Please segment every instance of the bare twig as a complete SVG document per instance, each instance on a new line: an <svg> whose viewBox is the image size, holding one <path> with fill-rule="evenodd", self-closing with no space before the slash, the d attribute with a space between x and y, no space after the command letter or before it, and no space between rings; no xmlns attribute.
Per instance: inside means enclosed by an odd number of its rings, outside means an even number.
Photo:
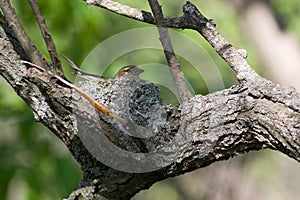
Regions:
<svg viewBox="0 0 300 200"><path fill-rule="evenodd" d="M39 8L35 0L28 0L30 4L35 16L41 32L47 47L47 49L50 55L52 63L54 67L54 70L51 70L60 76L62 77L64 76L63 73L60 61L58 58L54 41L53 40L51 35L45 22L45 20L41 13Z"/></svg>
<svg viewBox="0 0 300 200"><path fill-rule="evenodd" d="M25 53L31 61L41 66L43 66L42 57L39 53L35 46L34 46L23 28L23 27L20 22L16 15L15 11L12 7L9 0L1 0L0 2L0 6L9 26L13 31L16 37L20 43Z"/></svg>
<svg viewBox="0 0 300 200"><path fill-rule="evenodd" d="M124 16L142 21L146 20L150 22L154 23L154 20L151 14L151 13L139 10L140 9L133 8L129 6L121 4L122 3L111 1L113 0L86 0L86 3L90 5L93 5L101 7L108 10ZM146 18L145 16L146 14Z"/></svg>
<svg viewBox="0 0 300 200"><path fill-rule="evenodd" d="M164 50L165 56L170 67L171 73L180 97L181 101L186 101L191 97L192 97L191 93L187 87L185 83L184 75L180 69L180 65L178 60L175 55L173 47L164 18L162 10L159 4L156 0L148 0L150 6L153 13L160 37L160 40L162 44Z"/></svg>

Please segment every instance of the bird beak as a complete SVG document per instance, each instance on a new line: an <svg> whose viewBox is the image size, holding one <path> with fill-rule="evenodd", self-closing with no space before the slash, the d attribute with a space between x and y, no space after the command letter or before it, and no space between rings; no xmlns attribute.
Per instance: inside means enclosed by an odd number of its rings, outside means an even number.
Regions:
<svg viewBox="0 0 300 200"><path fill-rule="evenodd" d="M138 75L144 72L144 70L137 67L136 66L134 73L136 75Z"/></svg>

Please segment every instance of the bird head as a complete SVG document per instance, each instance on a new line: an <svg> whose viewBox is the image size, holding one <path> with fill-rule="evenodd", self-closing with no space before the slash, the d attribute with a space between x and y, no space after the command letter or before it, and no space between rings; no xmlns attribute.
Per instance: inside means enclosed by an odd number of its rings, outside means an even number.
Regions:
<svg viewBox="0 0 300 200"><path fill-rule="evenodd" d="M143 73L144 71L145 70L141 69L134 65L127 65L129 66L125 66L119 70L119 71L115 76L115 78L123 78L121 77L130 78L138 78L139 74Z"/></svg>

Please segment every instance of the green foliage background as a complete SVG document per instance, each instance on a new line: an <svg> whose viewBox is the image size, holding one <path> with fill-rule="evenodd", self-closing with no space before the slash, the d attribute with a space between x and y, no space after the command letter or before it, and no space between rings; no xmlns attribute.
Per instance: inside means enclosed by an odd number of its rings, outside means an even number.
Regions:
<svg viewBox="0 0 300 200"><path fill-rule="evenodd" d="M61 199L69 194L73 190L80 179L80 170L64 145L47 129L35 121L29 108L15 93L1 77L0 79L0 124L1 128L0 135L0 199L15 199L34 200ZM98 44L109 37L129 29L140 27L153 27L146 24L122 17L99 8L89 7L81 0L37 0L57 46L58 51L66 53L75 63L81 63L87 54ZM259 62L257 61L255 53L251 46L244 37L239 25L239 20L231 8L222 0L206 1L191 1L196 4L207 17L215 19L221 33L238 48L247 49L249 56L248 62L259 72L261 71ZM33 15L27 1L13 0L13 4L21 21L34 43L45 56L49 57ZM287 27L300 37L298 0L271 0L272 5ZM218 56L199 34L189 30L178 30L193 38L206 49L209 55L207 59L213 59L222 75L225 87L229 87L235 83L234 73ZM184 60L182 60L184 71L197 93L206 94L208 91L201 77L197 76L185 66ZM160 1L167 16L180 16L183 1L171 1L164 0ZM149 11L147 1L120 0L119 2ZM165 90L161 87L165 102L176 103L173 96L164 94ZM124 66L127 58L116 60L113 66ZM143 58L136 56L134 60L137 63L143 63ZM113 76L114 70L107 72L106 76ZM70 70L67 64L63 62L65 71ZM72 79L72 73L67 76ZM167 186L166 192L170 191Z"/></svg>

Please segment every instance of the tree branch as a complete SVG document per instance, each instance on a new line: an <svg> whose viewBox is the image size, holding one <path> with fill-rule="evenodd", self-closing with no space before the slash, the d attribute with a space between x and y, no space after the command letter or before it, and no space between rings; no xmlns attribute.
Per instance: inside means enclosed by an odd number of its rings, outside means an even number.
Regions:
<svg viewBox="0 0 300 200"><path fill-rule="evenodd" d="M113 12L120 15L146 23L155 24L154 18L153 18L152 14L146 11L145 11L125 5L121 4L121 3L110 0L86 0L87 5L92 5L100 7ZM185 20L181 17L165 17L165 20L168 27L177 28L188 28L184 24Z"/></svg>
<svg viewBox="0 0 300 200"><path fill-rule="evenodd" d="M113 12L120 15L124 16L141 21L150 23L154 24L154 19L151 13L134 8L131 7L126 5L121 4L121 3L110 0L86 0L86 3L89 5L93 5L98 6Z"/></svg>
<svg viewBox="0 0 300 200"><path fill-rule="evenodd" d="M237 79L241 82L245 82L243 83L249 82L250 84L255 81L259 78L258 74L253 70L246 60L247 54L245 50L237 50L217 31L215 22L206 18L192 3L188 2L183 7L184 17L186 21L186 24L189 24L189 27L197 31L202 34L204 38L208 41L215 50L231 67L237 74Z"/></svg>
<svg viewBox="0 0 300 200"><path fill-rule="evenodd" d="M42 36L43 37L47 47L47 49L51 58L52 64L54 68L51 71L57 74L62 77L64 77L62 67L59 59L57 54L55 44L49 31L44 18L41 13L39 8L35 0L28 0L30 4L32 9L35 16L41 32Z"/></svg>
<svg viewBox="0 0 300 200"><path fill-rule="evenodd" d="M162 10L159 4L156 0L148 0L150 6L153 14L155 18L155 20L158 30L160 36L160 40L162 44L167 62L170 67L170 70L177 89L179 94L180 99L182 102L187 101L190 97L191 99L192 95L186 85L185 80L183 73L180 69L180 65L178 60L175 55L173 47L164 18Z"/></svg>

